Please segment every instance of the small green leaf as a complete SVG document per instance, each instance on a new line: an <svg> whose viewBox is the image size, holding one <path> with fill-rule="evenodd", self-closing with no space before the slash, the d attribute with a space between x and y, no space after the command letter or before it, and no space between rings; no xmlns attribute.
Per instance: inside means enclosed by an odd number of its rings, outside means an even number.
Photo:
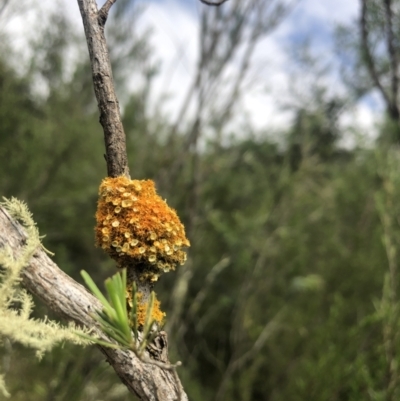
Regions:
<svg viewBox="0 0 400 401"><path fill-rule="evenodd" d="M132 307L130 315L130 319L133 326L133 331L135 339L135 343L137 342L138 338L138 331L137 312L137 289L136 284L137 283L133 282L132 289Z"/></svg>
<svg viewBox="0 0 400 401"><path fill-rule="evenodd" d="M101 302L105 308L111 308L111 306L107 300L103 295L88 273L82 269L81 274L81 275L84 280L86 284L92 292Z"/></svg>

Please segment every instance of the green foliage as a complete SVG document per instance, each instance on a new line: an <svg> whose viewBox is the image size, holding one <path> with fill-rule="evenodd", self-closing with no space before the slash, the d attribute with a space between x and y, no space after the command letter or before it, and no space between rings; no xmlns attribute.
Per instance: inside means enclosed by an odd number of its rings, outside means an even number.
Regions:
<svg viewBox="0 0 400 401"><path fill-rule="evenodd" d="M126 268L120 273L115 274L112 278L108 278L105 283L108 299L103 295L88 273L85 270L80 272L87 286L103 305L103 310L97 313L94 317L100 325L101 329L111 338L116 341L117 345L94 338L90 338L94 342L111 347L122 347L130 349L141 356L148 343L151 342L154 337L151 332L154 322L152 318L152 313L156 294L152 291L146 312L146 316L141 335L139 338L139 326L137 313L138 307L136 284L133 282L132 291L132 304L130 312L128 314L127 300L126 296L127 290L127 283Z"/></svg>

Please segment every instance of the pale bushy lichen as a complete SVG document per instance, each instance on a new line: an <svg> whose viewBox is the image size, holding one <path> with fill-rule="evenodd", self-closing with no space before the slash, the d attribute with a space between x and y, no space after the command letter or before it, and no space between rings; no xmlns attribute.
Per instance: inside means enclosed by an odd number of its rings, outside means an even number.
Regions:
<svg viewBox="0 0 400 401"><path fill-rule="evenodd" d="M27 234L27 239L23 248L17 259L13 258L12 251L9 247L0 249L0 341L5 338L36 350L39 357L54 347L59 342L66 341L83 345L89 343L78 335L88 333L72 325L63 328L56 322L47 319L39 320L30 318L34 304L30 295L20 287L20 272L26 266L36 250L41 246L39 232L27 207L24 203L13 198L10 200L5 199L1 204L9 213L15 219L22 223ZM0 374L0 392L6 397L10 397L4 385L4 376Z"/></svg>
<svg viewBox="0 0 400 401"><path fill-rule="evenodd" d="M8 398L10 397L10 393L7 390L5 385L4 376L3 374L0 374L0 394L1 392L4 396L4 397Z"/></svg>

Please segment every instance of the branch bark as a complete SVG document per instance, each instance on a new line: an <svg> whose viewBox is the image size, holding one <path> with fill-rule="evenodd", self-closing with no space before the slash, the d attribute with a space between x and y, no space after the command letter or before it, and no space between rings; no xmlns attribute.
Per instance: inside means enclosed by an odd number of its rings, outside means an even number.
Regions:
<svg viewBox="0 0 400 401"><path fill-rule="evenodd" d="M366 64L372 79L375 85L379 91L381 93L390 112L392 108L392 103L390 98L383 86L379 77L376 67L372 52L370 48L368 27L367 24L367 0L361 0L361 7L360 28L361 34L362 50L364 54Z"/></svg>
<svg viewBox="0 0 400 401"><path fill-rule="evenodd" d="M215 2L206 0L200 0L201 3L211 6L219 6L226 2L227 1L229 0L220 0Z"/></svg>
<svg viewBox="0 0 400 401"><path fill-rule="evenodd" d="M94 311L101 309L101 303L83 287L58 268L58 267L42 249L38 249L22 273L22 283L30 292L38 297L51 309L63 317L80 325L90 328L103 339L110 341L97 327L95 322L91 315ZM119 350L98 346L121 380L131 392L144 401L169 401L180 400L184 401L188 399L174 371L161 368L149 363L145 363L136 357L133 352L126 350ZM26 239L26 235L21 225L13 219L4 208L0 207L0 248L9 246L14 254L17 258Z"/></svg>
<svg viewBox="0 0 400 401"><path fill-rule="evenodd" d="M4 0L2 5L0 7L0 16L2 15L5 10L7 6L10 2L10 0Z"/></svg>
<svg viewBox="0 0 400 401"><path fill-rule="evenodd" d="M99 17L101 21L102 25L106 25L105 24L107 20L109 11L113 4L116 3L117 0L107 0L101 8L99 12Z"/></svg>
<svg viewBox="0 0 400 401"><path fill-rule="evenodd" d="M392 109L391 113L395 115L398 119L400 116L397 102L398 100L398 89L399 85L398 72L398 64L397 49L395 43L396 41L394 33L393 24L393 19L394 19L391 0L385 0L384 3L385 9L387 45L388 57L389 55L391 70L391 97L390 95L391 104L390 108Z"/></svg>
<svg viewBox="0 0 400 401"><path fill-rule="evenodd" d="M100 114L100 122L103 128L106 151L107 170L108 176L113 177L124 175L129 177L129 171L126 147L126 138L120 115L119 104L115 91L110 61L104 33L104 27L110 7L115 1L108 0L99 13L95 0L78 0L78 3L82 17L90 58L95 95L97 100Z"/></svg>

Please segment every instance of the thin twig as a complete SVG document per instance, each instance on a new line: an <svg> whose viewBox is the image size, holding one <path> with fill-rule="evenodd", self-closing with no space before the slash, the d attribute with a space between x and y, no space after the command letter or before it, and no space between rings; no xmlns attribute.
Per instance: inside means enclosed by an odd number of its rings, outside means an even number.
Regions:
<svg viewBox="0 0 400 401"><path fill-rule="evenodd" d="M392 4L391 0L384 0L385 9L387 37L387 49L390 60L391 70L391 106L390 106L394 113L399 113L397 103L399 82L398 77L398 63L396 43L396 39L393 30L393 15Z"/></svg>
<svg viewBox="0 0 400 401"><path fill-rule="evenodd" d="M362 46L362 50L364 54L366 64L373 81L376 86L381 93L388 107L390 106L391 102L389 97L382 85L379 77L373 57L371 51L369 43L369 34L367 24L367 0L361 0L361 12L360 25Z"/></svg>
<svg viewBox="0 0 400 401"><path fill-rule="evenodd" d="M98 14L100 23L104 26L107 20L109 11L113 4L116 3L117 0L107 0L105 4L100 9Z"/></svg>
<svg viewBox="0 0 400 401"><path fill-rule="evenodd" d="M244 353L243 355L236 357L237 351L233 353L224 374L219 387L216 393L215 400L217 401L221 399L225 396L225 392L229 381L234 373L238 370L243 367L243 365L254 357L261 350L265 343L270 337L279 327L278 323L281 316L284 311L283 307L274 317L273 319L266 323L263 329L249 350Z"/></svg>
<svg viewBox="0 0 400 401"><path fill-rule="evenodd" d="M179 361L174 364L169 364L162 362L156 361L144 356L145 355L140 354L136 351L134 350L136 356L144 363L156 366L164 370L171 371L175 370L178 367L182 365L183 364Z"/></svg>
<svg viewBox="0 0 400 401"><path fill-rule="evenodd" d="M227 1L229 0L221 0L217 2L213 2L206 0L200 0L201 3L211 6L219 6L226 2Z"/></svg>
<svg viewBox="0 0 400 401"><path fill-rule="evenodd" d="M2 6L0 8L0 16L3 13L7 6L10 2L10 0L4 0Z"/></svg>

